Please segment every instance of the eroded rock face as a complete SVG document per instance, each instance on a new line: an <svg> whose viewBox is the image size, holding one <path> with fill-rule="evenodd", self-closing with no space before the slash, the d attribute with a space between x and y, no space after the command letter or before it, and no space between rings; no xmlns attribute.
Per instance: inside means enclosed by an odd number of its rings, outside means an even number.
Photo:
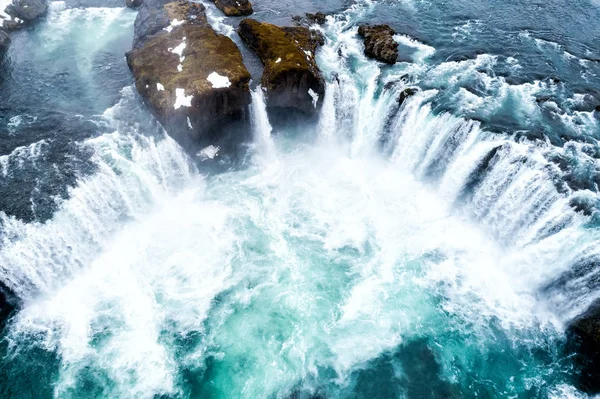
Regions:
<svg viewBox="0 0 600 399"><path fill-rule="evenodd" d="M577 353L575 360L579 372L578 376L580 388L586 392L592 394L600 393L600 301L597 301L589 310L589 311L573 321L567 330L567 334L571 342L575 346Z"/></svg>
<svg viewBox="0 0 600 399"><path fill-rule="evenodd" d="M398 43L393 38L396 32L389 25L378 25L374 26L366 25L360 25L358 32L363 39L365 47L365 54L367 56L388 64L395 64L398 56Z"/></svg>
<svg viewBox="0 0 600 399"><path fill-rule="evenodd" d="M211 0L225 15L230 16L245 16L253 14L253 10L251 2L247 0Z"/></svg>
<svg viewBox="0 0 600 399"><path fill-rule="evenodd" d="M208 23L202 5L185 1L165 4L160 12L149 12L155 16L146 20L152 23L143 26L148 36L138 35L136 38L141 45L127 54L128 64L134 75L137 89L148 104L153 113L175 138L185 141L198 141L215 127L230 118L241 117L250 100L248 84L251 76L243 64L240 51L230 38L216 33Z"/></svg>
<svg viewBox="0 0 600 399"><path fill-rule="evenodd" d="M272 107L294 108L309 114L314 113L321 105L324 93L324 81L315 60L315 53L319 40L307 27L280 27L266 23L262 23L253 19L245 19L239 25L238 32L246 44L257 53L264 65L264 70L262 78L262 85L267 91L267 106Z"/></svg>

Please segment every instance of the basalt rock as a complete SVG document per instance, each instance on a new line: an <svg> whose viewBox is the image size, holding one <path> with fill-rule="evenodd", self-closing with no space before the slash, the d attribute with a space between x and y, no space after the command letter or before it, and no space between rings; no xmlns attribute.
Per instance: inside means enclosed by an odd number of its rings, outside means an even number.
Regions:
<svg viewBox="0 0 600 399"><path fill-rule="evenodd" d="M227 16L244 16L251 15L253 12L252 4L247 0L211 0L216 6L219 9Z"/></svg>
<svg viewBox="0 0 600 399"><path fill-rule="evenodd" d="M581 389L586 392L592 394L600 393L600 301L596 301L587 312L576 319L571 323L567 330L567 336L570 342L576 349L575 363L578 369L578 381Z"/></svg>
<svg viewBox="0 0 600 399"><path fill-rule="evenodd" d="M132 8L136 8L142 5L143 4L143 0L125 0L125 3L127 7Z"/></svg>
<svg viewBox="0 0 600 399"><path fill-rule="evenodd" d="M367 56L388 64L395 64L398 56L398 43L393 38L396 32L389 25L378 25L374 26L366 25L361 25L358 30L359 35L363 38L365 49L365 54Z"/></svg>
<svg viewBox="0 0 600 399"><path fill-rule="evenodd" d="M256 52L264 65L262 80L262 85L267 91L267 106L272 107L291 108L296 109L308 114L313 114L321 106L325 88L324 81L315 60L315 52L320 39L305 27L281 27L266 23L262 23L253 19L245 19L239 25L238 32L246 44Z"/></svg>
<svg viewBox="0 0 600 399"><path fill-rule="evenodd" d="M250 101L249 86L250 74L244 66L240 51L231 39L215 32L207 21L204 8L201 4L183 1L169 3L152 10L149 6L158 4L156 0L146 0L138 16L144 21L136 21L136 48L127 54L127 62L134 75L136 87L156 117L176 139L185 144L201 141L216 128L230 120L240 119Z"/></svg>

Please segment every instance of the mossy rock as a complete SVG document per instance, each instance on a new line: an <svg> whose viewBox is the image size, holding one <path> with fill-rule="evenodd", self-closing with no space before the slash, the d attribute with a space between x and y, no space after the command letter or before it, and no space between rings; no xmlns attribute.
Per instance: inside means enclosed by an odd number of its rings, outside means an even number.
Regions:
<svg viewBox="0 0 600 399"><path fill-rule="evenodd" d="M238 32L246 44L256 52L264 65L262 80L262 85L267 91L267 102L269 107L295 108L310 114L314 113L321 105L324 93L324 81L315 59L315 53L320 39L306 27L281 27L267 23L262 23L253 19L245 19L239 25Z"/></svg>
<svg viewBox="0 0 600 399"><path fill-rule="evenodd" d="M249 86L250 74L244 65L240 51L232 40L226 36L216 33L208 23L202 5L185 1L165 4L164 10L172 24L153 35L140 47L127 54L128 64L135 77L136 88L148 104L156 118L177 138L199 140L208 132L230 118L240 117L250 101Z"/></svg>
<svg viewBox="0 0 600 399"><path fill-rule="evenodd" d="M245 16L253 14L253 10L251 2L247 0L211 0L216 6L219 9L227 16Z"/></svg>
<svg viewBox="0 0 600 399"><path fill-rule="evenodd" d="M391 65L396 63L398 56L398 43L392 38L396 33L389 25L378 25L374 26L366 25L361 25L358 30L359 36L362 36L365 47L365 54L369 57Z"/></svg>

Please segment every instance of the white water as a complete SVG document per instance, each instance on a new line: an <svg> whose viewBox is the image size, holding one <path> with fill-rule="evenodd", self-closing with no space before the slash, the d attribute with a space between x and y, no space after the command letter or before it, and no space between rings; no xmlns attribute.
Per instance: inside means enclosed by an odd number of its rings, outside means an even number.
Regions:
<svg viewBox="0 0 600 399"><path fill-rule="evenodd" d="M561 323L583 308L593 297L559 312L540 295L540 289L573 264L578 256L593 253L597 238L582 228L587 219L569 209L567 196L557 194L547 175L547 165L535 145L515 143L483 131L478 123L446 114L434 115L428 102L433 92L420 92L397 109L395 99L404 86L379 94L381 70L363 56L353 32L341 31L349 21L339 18L325 28L330 40L320 55L323 68L330 77L315 140L289 138L284 132L272 132L261 87L252 92L253 161L247 169L202 176L179 147L161 132L138 132L129 115L142 112L130 87L123 90L121 102L102 115L115 132L84 142L95 152L96 175L80 180L54 217L46 223L24 224L4 215L0 269L8 284L26 303L11 324L10 339L56 351L61 361L55 397L76 397L78 379L92 368L105 374L107 397L152 397L157 394L185 395L180 369L203 369L209 361L217 363L212 385L216 396L256 398L284 395L302 381L316 379L320 368L333 369L339 386L349 383L352 371L408 340L427 334L440 348L437 353L445 379L459 380L454 363L468 365L498 339L491 326L496 320L513 342L560 331ZM462 203L462 189L481 160L496 146L502 146L473 195ZM457 343L445 338L457 330L469 339ZM569 386L554 387L556 394L578 396ZM359 66L349 66L351 56Z"/></svg>

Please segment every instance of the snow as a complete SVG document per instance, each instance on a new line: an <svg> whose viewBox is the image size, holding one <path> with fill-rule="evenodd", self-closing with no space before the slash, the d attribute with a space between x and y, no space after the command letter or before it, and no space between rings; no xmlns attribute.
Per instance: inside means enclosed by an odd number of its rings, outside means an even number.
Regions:
<svg viewBox="0 0 600 399"><path fill-rule="evenodd" d="M161 83L157 83L157 90L160 91L164 91L164 87Z"/></svg>
<svg viewBox="0 0 600 399"><path fill-rule="evenodd" d="M207 78L207 80L211 83L213 88L221 88L230 87L231 83L228 77L220 75L216 72L212 72Z"/></svg>
<svg viewBox="0 0 600 399"><path fill-rule="evenodd" d="M187 117L187 124L190 130L193 130L193 125L192 127L191 121L189 117Z"/></svg>
<svg viewBox="0 0 600 399"><path fill-rule="evenodd" d="M310 90L309 88L308 93L312 98L312 102L315 109L317 107L317 103L319 98L318 94L311 89Z"/></svg>
<svg viewBox="0 0 600 399"><path fill-rule="evenodd" d="M276 63L280 63L282 59L280 58L279 58L274 62Z"/></svg>
<svg viewBox="0 0 600 399"><path fill-rule="evenodd" d="M183 20L173 19L168 27L164 28L164 30L170 33L174 28L180 26L186 22Z"/></svg>
<svg viewBox="0 0 600 399"><path fill-rule="evenodd" d="M185 89L177 88L176 91L176 101L174 105L174 109L178 109L182 106L189 107L191 107L191 102L193 98L193 95L186 96L185 93Z"/></svg>
<svg viewBox="0 0 600 399"><path fill-rule="evenodd" d="M185 60L185 56L183 56L183 53L186 47L186 37L183 37L181 44L180 44L174 48L169 48L169 51L179 56L179 60L181 64ZM179 66L178 69L179 71Z"/></svg>

